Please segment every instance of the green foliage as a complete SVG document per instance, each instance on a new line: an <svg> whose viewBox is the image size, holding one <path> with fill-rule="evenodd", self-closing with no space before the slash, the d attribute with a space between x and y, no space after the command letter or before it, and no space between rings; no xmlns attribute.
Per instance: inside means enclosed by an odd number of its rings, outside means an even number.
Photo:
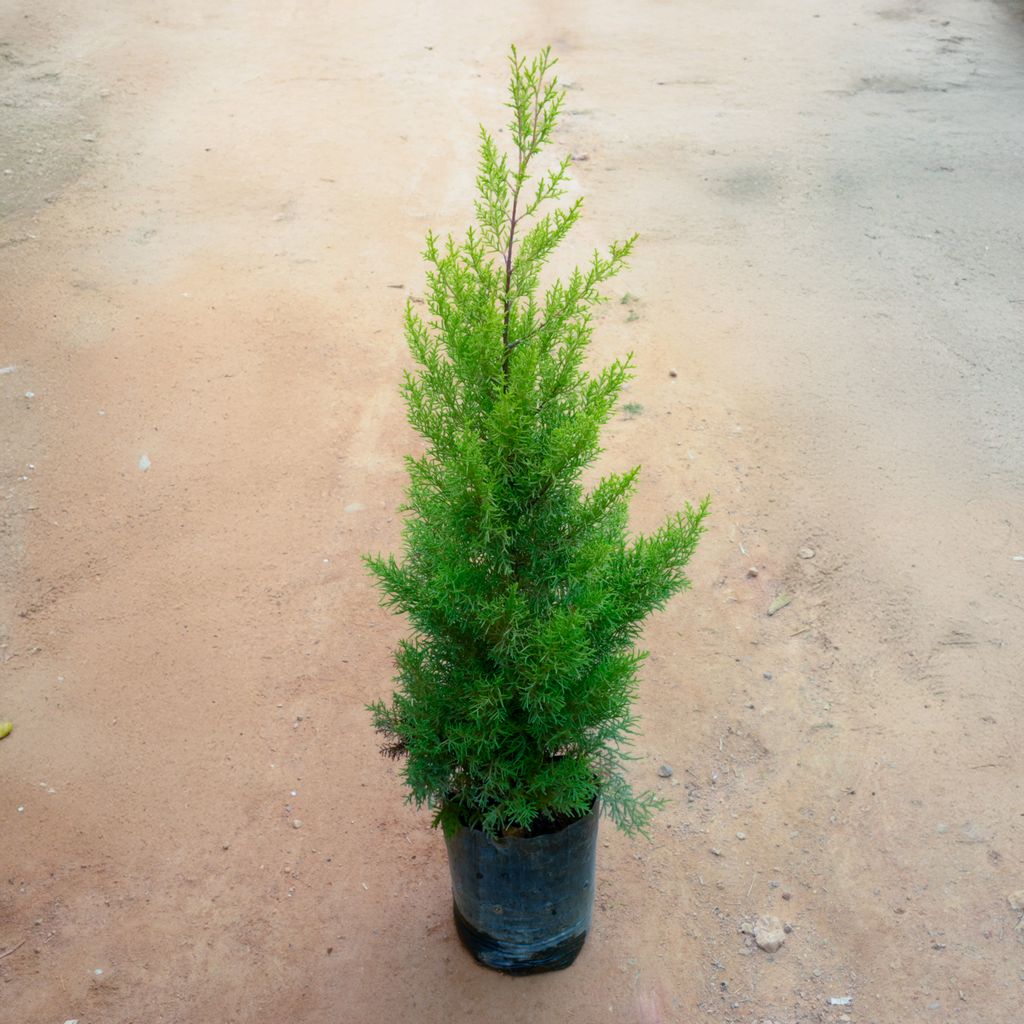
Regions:
<svg viewBox="0 0 1024 1024"><path fill-rule="evenodd" d="M533 160L551 138L563 101L548 49L529 62L511 49L511 158L482 127L475 219L463 242L427 236L427 319L407 305L404 333L416 366L401 386L411 424L427 443L423 456L406 458L410 481L405 505L404 558L366 557L388 605L408 616L414 633L396 648L397 688L391 702L370 705L375 727L385 738L383 753L402 758L411 799L436 809L435 825L461 822L497 834L587 812L595 798L626 833L644 832L657 801L652 793L634 794L623 774L627 745L638 724L631 710L643 651L635 649L644 618L689 584L683 571L703 530L707 501L674 516L652 535L627 539L628 504L640 468L608 476L586 494L578 477L600 455L599 430L614 414L623 384L631 377L632 355L592 374L582 367L601 285L623 269L636 237L613 245L540 293L539 273L581 214L581 199L547 213L540 208L564 195L569 158L533 179Z"/></svg>

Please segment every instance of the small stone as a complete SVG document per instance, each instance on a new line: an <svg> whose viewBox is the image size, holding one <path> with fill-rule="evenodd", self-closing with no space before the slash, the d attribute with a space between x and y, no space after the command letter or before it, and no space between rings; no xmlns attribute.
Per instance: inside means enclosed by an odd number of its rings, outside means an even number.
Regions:
<svg viewBox="0 0 1024 1024"><path fill-rule="evenodd" d="M793 929L792 925L788 923L783 926L784 933L788 935L792 933Z"/></svg>
<svg viewBox="0 0 1024 1024"><path fill-rule="evenodd" d="M96 137L94 133L84 133L81 137L83 141L88 142L96 142Z"/></svg>
<svg viewBox="0 0 1024 1024"><path fill-rule="evenodd" d="M295 829L301 829L303 826L303 822L299 819L294 819L292 822L292 827Z"/></svg>
<svg viewBox="0 0 1024 1024"><path fill-rule="evenodd" d="M755 566L750 566L747 571L747 576L750 578L755 578L759 576L759 569Z"/></svg>
<svg viewBox="0 0 1024 1024"><path fill-rule="evenodd" d="M722 857L722 851L718 848L710 848L710 853L717 857Z"/></svg>
<svg viewBox="0 0 1024 1024"><path fill-rule="evenodd" d="M222 845L222 850L226 851L230 848L230 844L228 842L224 842Z"/></svg>
<svg viewBox="0 0 1024 1024"><path fill-rule="evenodd" d="M1009 895L1007 898L1011 909L1016 912L1024 912L1024 888Z"/></svg>
<svg viewBox="0 0 1024 1024"><path fill-rule="evenodd" d="M757 946L764 951L774 953L782 946L785 940L785 932L781 921L773 916L760 916L754 927L754 936Z"/></svg>
<svg viewBox="0 0 1024 1024"><path fill-rule="evenodd" d="M677 378L678 376L678 372L674 369L670 369L669 374L670 378Z"/></svg>
<svg viewBox="0 0 1024 1024"><path fill-rule="evenodd" d="M789 892L782 892L782 899L789 902L792 898L792 894Z"/></svg>
<svg viewBox="0 0 1024 1024"><path fill-rule="evenodd" d="M739 927L740 933L747 935L754 935L754 926L752 922L746 921L742 921Z"/></svg>
<svg viewBox="0 0 1024 1024"><path fill-rule="evenodd" d="M763 672L763 678L767 681L771 681L773 678L773 673L769 671L765 671L767 672Z"/></svg>
<svg viewBox="0 0 1024 1024"><path fill-rule="evenodd" d="M816 553L814 549L807 547L802 547L798 553L800 558L806 560L813 559Z"/></svg>
<svg viewBox="0 0 1024 1024"><path fill-rule="evenodd" d="M658 775L663 778L670 778L673 774L673 770L671 766L667 764L662 764L657 771Z"/></svg>
<svg viewBox="0 0 1024 1024"><path fill-rule="evenodd" d="M736 834L736 838L742 841L747 838L746 833L742 831L738 831Z"/></svg>

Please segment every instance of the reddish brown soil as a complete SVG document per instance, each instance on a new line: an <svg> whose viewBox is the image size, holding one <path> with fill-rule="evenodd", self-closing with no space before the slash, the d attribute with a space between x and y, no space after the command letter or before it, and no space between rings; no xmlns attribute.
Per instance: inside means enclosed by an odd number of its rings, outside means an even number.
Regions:
<svg viewBox="0 0 1024 1024"><path fill-rule="evenodd" d="M1024 887L1021 735L1024 585L1020 243L1023 20L1015 3L890 0L521 5L362 3L8 2L0 14L0 324L0 472L3 480L0 716L16 724L0 747L0 1019L11 1024L479 1022L1020 1022L1024 986L1024 933L1006 895ZM576 967L562 974L514 980L476 968L454 938L442 840L404 801L394 765L379 758L363 703L389 691L389 652L404 625L379 609L359 554L398 548L404 452L413 444L399 400L402 303L422 290L421 245L427 228L461 230L470 218L475 124L500 120L506 44L515 38L526 51L551 41L571 89L563 136L590 210L575 252L639 229L638 258L601 316L594 360L635 349L640 370L628 396L644 408L611 424L602 469L645 463L633 521L646 530L687 499L714 495L712 526L692 566L694 587L650 623L635 777L670 798L651 843L629 841L603 826L594 930ZM793 925L779 953L756 950L738 927L761 912ZM765 610L785 590L793 603L770 618Z"/></svg>

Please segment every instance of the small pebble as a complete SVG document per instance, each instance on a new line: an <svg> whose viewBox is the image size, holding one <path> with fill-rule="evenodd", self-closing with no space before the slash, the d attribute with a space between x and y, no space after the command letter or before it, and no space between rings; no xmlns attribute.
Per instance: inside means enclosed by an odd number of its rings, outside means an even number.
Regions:
<svg viewBox="0 0 1024 1024"><path fill-rule="evenodd" d="M786 923L783 927L784 932L787 934L791 934L793 930L792 924Z"/></svg>
<svg viewBox="0 0 1024 1024"><path fill-rule="evenodd" d="M669 372L669 376L672 378L676 378L678 377L678 373L675 369L671 369Z"/></svg>
<svg viewBox="0 0 1024 1024"><path fill-rule="evenodd" d="M773 673L769 671L763 672L763 678L767 681L771 681L773 678Z"/></svg>
<svg viewBox="0 0 1024 1024"><path fill-rule="evenodd" d="M805 560L815 558L815 553L814 549L807 547L802 547L798 553L800 558Z"/></svg>
<svg viewBox="0 0 1024 1024"><path fill-rule="evenodd" d="M792 898L792 894L789 892L782 892L782 899L789 902Z"/></svg>
<svg viewBox="0 0 1024 1024"><path fill-rule="evenodd" d="M736 838L741 841L746 839L746 833L742 831L738 831L736 834Z"/></svg>
<svg viewBox="0 0 1024 1024"><path fill-rule="evenodd" d="M710 853L717 857L722 857L722 851L718 848L710 848Z"/></svg>
<svg viewBox="0 0 1024 1024"><path fill-rule="evenodd" d="M758 947L767 952L774 953L782 946L785 940L785 933L782 923L778 918L771 916L763 916L758 918L754 928L754 938Z"/></svg>
<svg viewBox="0 0 1024 1024"><path fill-rule="evenodd" d="M747 571L747 576L750 578L755 578L759 576L759 569L755 566L750 566Z"/></svg>
<svg viewBox="0 0 1024 1024"><path fill-rule="evenodd" d="M301 829L303 826L303 822L299 819L294 819L292 822L292 827L295 829Z"/></svg>
<svg viewBox="0 0 1024 1024"><path fill-rule="evenodd" d="M662 764L657 771L658 775L663 778L670 778L673 774L673 768L667 764Z"/></svg>

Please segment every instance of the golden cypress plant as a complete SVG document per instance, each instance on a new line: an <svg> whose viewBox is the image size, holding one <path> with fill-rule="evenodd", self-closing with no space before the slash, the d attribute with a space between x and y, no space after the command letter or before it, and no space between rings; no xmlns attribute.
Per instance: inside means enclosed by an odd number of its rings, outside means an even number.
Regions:
<svg viewBox="0 0 1024 1024"><path fill-rule="evenodd" d="M622 770L637 722L631 709L644 652L635 647L645 618L690 583L683 572L701 536L708 500L675 515L650 536L627 536L628 504L640 467L607 476L586 493L579 476L600 455L599 436L633 367L632 354L593 374L583 367L601 286L623 268L636 240L629 237L542 291L540 271L581 215L582 199L546 212L564 193L571 157L535 177L535 158L550 141L564 101L547 48L529 62L512 49L510 59L511 155L500 152L494 138L482 127L475 218L463 241L427 237L427 317L406 306L405 335L416 368L405 373L402 389L410 424L427 442L423 456L406 458L409 473L403 557L366 557L387 605L407 615L413 633L396 648L397 686L391 700L369 706L386 755L403 758L410 799L435 809L435 825L479 827L491 834L525 834L586 813L595 801L626 833L644 832L658 801L651 792L634 793Z"/></svg>

